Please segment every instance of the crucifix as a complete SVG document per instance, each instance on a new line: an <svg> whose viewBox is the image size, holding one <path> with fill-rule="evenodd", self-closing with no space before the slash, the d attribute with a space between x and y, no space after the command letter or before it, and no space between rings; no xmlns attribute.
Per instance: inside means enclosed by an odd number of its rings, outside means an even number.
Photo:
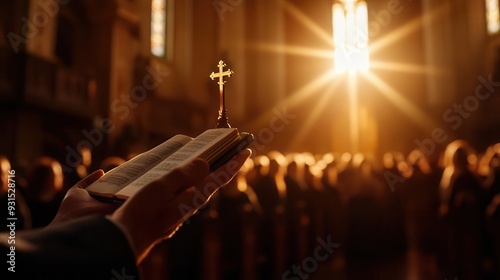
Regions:
<svg viewBox="0 0 500 280"><path fill-rule="evenodd" d="M218 64L219 69L219 73L212 72L210 76L210 77L213 81L215 78L219 78L218 85L219 83L219 88L220 104L218 120L216 128L229 128L231 127L229 123L228 124L228 119L226 114L227 112L225 105L225 97L224 86L226 82L225 80L224 82L224 76L230 77L230 76L235 73L229 69L226 71L222 70L226 65L221 59Z"/></svg>

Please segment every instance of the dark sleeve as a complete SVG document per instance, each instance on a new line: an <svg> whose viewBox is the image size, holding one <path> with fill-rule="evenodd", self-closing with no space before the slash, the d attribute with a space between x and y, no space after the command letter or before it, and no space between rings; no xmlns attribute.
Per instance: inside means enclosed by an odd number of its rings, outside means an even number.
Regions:
<svg viewBox="0 0 500 280"><path fill-rule="evenodd" d="M7 257L7 266L1 265L0 279L107 279L120 279L135 280L139 279L138 271L135 262L134 255L126 238L119 228L103 216L91 216L41 230L23 231L4 233L0 236L0 253L4 261ZM15 244L11 241L15 239Z"/></svg>

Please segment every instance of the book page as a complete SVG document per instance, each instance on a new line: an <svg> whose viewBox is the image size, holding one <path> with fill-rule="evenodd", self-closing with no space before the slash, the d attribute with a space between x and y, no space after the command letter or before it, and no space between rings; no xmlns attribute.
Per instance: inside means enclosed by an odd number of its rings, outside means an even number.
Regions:
<svg viewBox="0 0 500 280"><path fill-rule="evenodd" d="M187 163L188 162L203 155L205 152L215 148L219 148L220 143L226 143L228 139L233 138L237 140L239 136L238 132L236 128L220 128L218 129L211 129L204 132L184 146L172 155L164 160L142 176L120 191L116 195L118 198L125 199L133 195L142 187L168 173L177 167Z"/></svg>
<svg viewBox="0 0 500 280"><path fill-rule="evenodd" d="M125 163L115 168L108 172L100 179L85 189L91 193L109 196L113 195L125 186L129 184L141 176L149 170L174 153L186 144L190 142L192 138L184 135L176 135L163 143L148 151L136 156Z"/></svg>

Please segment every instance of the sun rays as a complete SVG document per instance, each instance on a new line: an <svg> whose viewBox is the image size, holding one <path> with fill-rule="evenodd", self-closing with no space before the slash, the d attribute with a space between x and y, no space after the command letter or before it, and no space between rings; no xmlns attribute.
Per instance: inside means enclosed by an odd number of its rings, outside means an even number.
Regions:
<svg viewBox="0 0 500 280"><path fill-rule="evenodd" d="M309 137L315 122L322 116L324 111L331 107L332 99L337 97L341 94L347 94L347 103L349 121L345 120L348 128L349 141L352 151L357 151L361 135L359 127L359 98L358 94L360 77L372 88L373 93L384 97L416 124L423 129L430 129L438 124L423 110L412 102L387 81L377 76L376 71L391 71L397 73L404 73L422 75L447 75L446 69L438 69L419 64L406 63L397 61L378 61L370 60L370 71L365 73L359 72L344 73L340 74L330 70L315 78L292 92L287 93L287 98L274 107L286 107L288 111L295 109L305 101L314 98L317 102L312 110L307 113L307 119L301 123L300 130L294 132L294 137L290 141L288 149L293 150L299 147L304 138ZM331 30L327 32L313 20L293 4L287 1L282 1L283 9L290 17L299 22L313 34L331 46L332 50L318 49L293 45L284 45L253 42L248 45L250 49L263 52L279 53L291 56L301 56L320 61L326 59L333 60L334 54ZM385 50L423 28L424 15L411 20L382 36L369 44L370 55ZM251 127L258 128L263 126L273 113L271 112L261 115L251 123ZM439 7L432 12L424 16L434 19L442 13L443 7ZM347 85L341 89L346 92L338 92L341 84Z"/></svg>
<svg viewBox="0 0 500 280"><path fill-rule="evenodd" d="M328 85L324 91L328 93L334 93L332 94L324 94L320 96L318 101L314 108L310 112L307 119L303 125L301 130L296 133L293 138L288 145L288 149L292 150L300 146L301 141L306 137L307 137L309 133L311 128L321 115L321 114L327 107L327 106L331 104L330 101L335 96L336 90L339 84L340 79L335 79L333 83L328 83Z"/></svg>
<svg viewBox="0 0 500 280"><path fill-rule="evenodd" d="M389 100L397 106L395 107L404 112L410 118L418 125L423 128L426 129L437 126L434 120L431 118L424 112L414 105L392 87L386 82L381 79L377 76L371 73L363 74L371 83L371 84L380 90L378 92L382 94Z"/></svg>
<svg viewBox="0 0 500 280"><path fill-rule="evenodd" d="M441 69L434 67L430 67L422 65L417 64L403 63L396 62L378 61L371 60L370 65L372 70L382 70L398 72L402 73L419 74L424 75L428 74L445 76L449 74L447 69Z"/></svg>
<svg viewBox="0 0 500 280"><path fill-rule="evenodd" d="M265 51L278 53L290 55L298 55L307 57L318 58L333 59L334 55L333 54L333 50L323 50L312 48L298 46L282 45L273 44L267 43L251 43L247 47L260 51Z"/></svg>
<svg viewBox="0 0 500 280"><path fill-rule="evenodd" d="M333 44L332 35L330 34L306 15L299 9L291 3L287 1L281 1L282 5L285 11L299 21L313 33L317 35L321 39L328 44L333 48Z"/></svg>

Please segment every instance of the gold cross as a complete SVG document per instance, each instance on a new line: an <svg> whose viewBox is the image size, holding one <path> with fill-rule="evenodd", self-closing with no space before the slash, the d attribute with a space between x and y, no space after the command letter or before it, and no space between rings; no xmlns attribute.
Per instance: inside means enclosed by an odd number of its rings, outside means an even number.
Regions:
<svg viewBox="0 0 500 280"><path fill-rule="evenodd" d="M218 64L219 69L219 73L212 72L210 76L211 79L213 80L218 77L219 79L219 83L218 81L219 86L220 104L219 115L218 122L216 127L218 128L225 127L230 127L227 117L226 113L225 102L225 98L224 85L226 81L223 80L224 76L230 77L230 76L235 73L229 69L226 71L222 70L226 65L221 59Z"/></svg>
<svg viewBox="0 0 500 280"><path fill-rule="evenodd" d="M225 80L224 82L223 78L225 76L231 77L230 76L235 73L229 69L226 71L223 70L224 67L227 66L221 59L218 64L219 70L219 72L218 73L212 72L210 76L211 79L213 80L218 77L219 78L219 82L218 82L220 90L222 90L223 86L225 84Z"/></svg>

